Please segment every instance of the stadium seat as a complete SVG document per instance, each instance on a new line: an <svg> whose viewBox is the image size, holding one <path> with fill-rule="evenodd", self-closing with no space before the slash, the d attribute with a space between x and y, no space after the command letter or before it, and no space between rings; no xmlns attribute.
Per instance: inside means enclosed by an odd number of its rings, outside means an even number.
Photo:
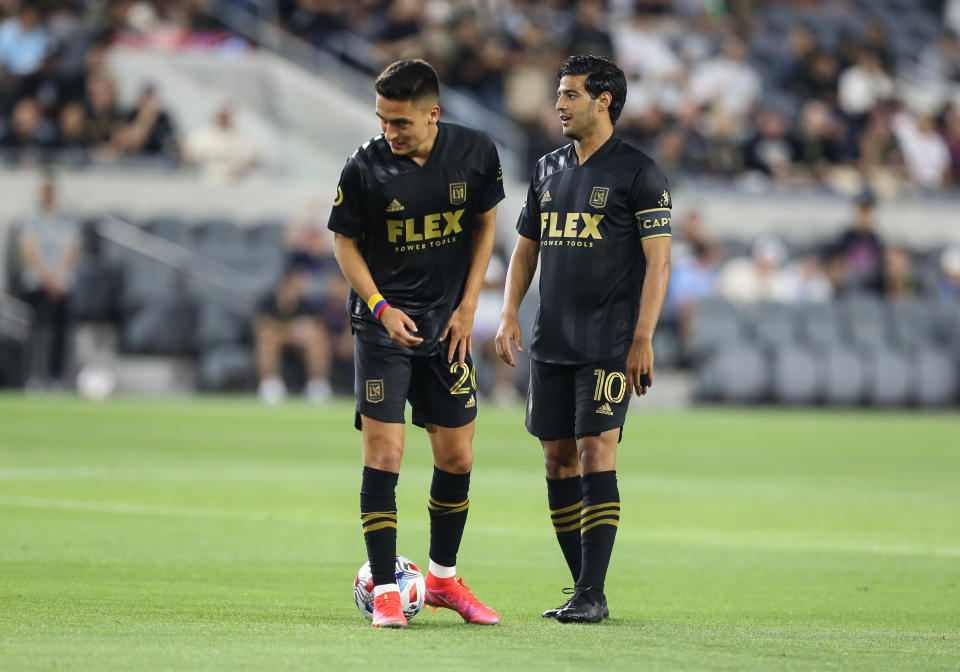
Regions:
<svg viewBox="0 0 960 672"><path fill-rule="evenodd" d="M245 330L249 329L250 315L241 315L234 311L215 305L209 305L197 310L195 320L194 343L198 350L203 352L224 344L235 344L241 341Z"/></svg>
<svg viewBox="0 0 960 672"><path fill-rule="evenodd" d="M933 309L935 313L934 321L935 325L936 338L939 343L947 347L954 352L960 352L960 305L944 304L938 304Z"/></svg>
<svg viewBox="0 0 960 672"><path fill-rule="evenodd" d="M886 310L887 330L890 336L890 342L902 348L910 349L935 343L936 339L935 306L927 302L916 300L907 300L903 301L893 301L886 304Z"/></svg>
<svg viewBox="0 0 960 672"><path fill-rule="evenodd" d="M915 399L917 404L922 407L940 407L947 406L956 401L960 387L960 370L958 370L958 362L949 351L931 348L924 348L915 352L913 360L913 378L915 382Z"/></svg>
<svg viewBox="0 0 960 672"><path fill-rule="evenodd" d="M760 301L750 306L745 309L745 320L749 326L749 331L758 344L771 348L784 344L790 344L796 340L796 334L794 312L791 306L782 303L767 301Z"/></svg>
<svg viewBox="0 0 960 672"><path fill-rule="evenodd" d="M207 391L236 391L253 389L256 382L256 371L254 353L249 347L235 344L221 344L201 354L197 372L197 380L200 388Z"/></svg>
<svg viewBox="0 0 960 672"><path fill-rule="evenodd" d="M694 309L686 346L690 357L694 359L708 356L719 348L738 343L743 336L742 320L738 310L730 301L717 298L709 298L698 302Z"/></svg>
<svg viewBox="0 0 960 672"><path fill-rule="evenodd" d="M696 396L701 399L733 403L754 403L765 400L768 394L770 381L770 373L767 360L759 350L746 344L736 344L715 351L699 368L696 390Z"/></svg>
<svg viewBox="0 0 960 672"><path fill-rule="evenodd" d="M862 356L866 373L866 399L869 404L882 407L903 406L911 401L914 390L913 369L903 352L887 347L878 347L864 350Z"/></svg>
<svg viewBox="0 0 960 672"><path fill-rule="evenodd" d="M817 363L817 358L811 349L790 344L786 344L775 349L771 361L771 389L774 400L787 404L814 404L821 395L821 383Z"/></svg>
<svg viewBox="0 0 960 672"><path fill-rule="evenodd" d="M865 385L865 377L863 364L855 351L844 345L837 344L826 347L820 356L823 385L822 390L824 400L829 405L851 405L861 403L864 397Z"/></svg>
<svg viewBox="0 0 960 672"><path fill-rule="evenodd" d="M119 341L121 351L127 353L157 355L185 355L192 351L192 314L186 305L173 303L153 303L126 316L121 324Z"/></svg>
<svg viewBox="0 0 960 672"><path fill-rule="evenodd" d="M135 312L143 308L161 303L174 304L185 299L183 279L177 270L154 260L131 254L127 258L122 271L122 283L119 300L121 310L125 312Z"/></svg>
<svg viewBox="0 0 960 672"><path fill-rule="evenodd" d="M839 344L842 340L839 315L836 306L831 304L805 304L795 307L796 314L797 337L800 342L818 348L827 348Z"/></svg>
<svg viewBox="0 0 960 672"><path fill-rule="evenodd" d="M843 332L856 347L877 347L887 343L886 326L883 310L883 304L876 297L856 296L840 302L839 311L842 318Z"/></svg>

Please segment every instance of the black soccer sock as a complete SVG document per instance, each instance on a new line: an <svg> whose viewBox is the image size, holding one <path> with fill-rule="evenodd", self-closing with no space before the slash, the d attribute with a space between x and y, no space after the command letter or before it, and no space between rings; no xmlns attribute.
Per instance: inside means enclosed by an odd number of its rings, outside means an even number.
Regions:
<svg viewBox="0 0 960 672"><path fill-rule="evenodd" d="M428 507L430 518L430 560L445 567L455 566L469 507L468 497L470 474L455 474L441 470L435 466L433 476Z"/></svg>
<svg viewBox="0 0 960 672"><path fill-rule="evenodd" d="M602 593L620 516L620 503L615 470L585 474L582 480L583 486L583 507L581 513L580 526L582 553L582 569L576 584L578 588L592 588Z"/></svg>
<svg viewBox="0 0 960 672"><path fill-rule="evenodd" d="M550 513L557 539L574 581L578 580L582 568L581 549L580 518L583 499L581 477L579 476L557 479L546 478Z"/></svg>
<svg viewBox="0 0 960 672"><path fill-rule="evenodd" d="M395 490L398 480L398 474L364 466L360 497L361 517L363 532L374 585L396 583L395 565L397 530L397 516Z"/></svg>

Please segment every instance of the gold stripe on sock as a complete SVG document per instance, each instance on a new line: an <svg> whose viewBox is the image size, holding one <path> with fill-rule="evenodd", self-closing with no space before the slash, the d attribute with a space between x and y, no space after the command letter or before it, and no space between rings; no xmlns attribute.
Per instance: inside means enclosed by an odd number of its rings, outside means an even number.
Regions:
<svg viewBox="0 0 960 672"><path fill-rule="evenodd" d="M577 511L569 515L557 518L557 517L552 518L554 525L565 523L575 520L579 520L581 513Z"/></svg>
<svg viewBox="0 0 960 672"><path fill-rule="evenodd" d="M435 506L439 508L447 508L460 507L468 504L469 500L470 499L466 499L460 502L442 502L435 499L431 496L429 499L429 506Z"/></svg>
<svg viewBox="0 0 960 672"><path fill-rule="evenodd" d="M551 516L567 513L581 508L583 502L582 500L574 504L555 510L550 510Z"/></svg>
<svg viewBox="0 0 960 672"><path fill-rule="evenodd" d="M603 524L611 525L615 527L619 526L619 519L599 519L585 526L581 527L581 534L582 534L596 526Z"/></svg>
<svg viewBox="0 0 960 672"><path fill-rule="evenodd" d="M610 517L614 517L619 519L619 510L608 510L606 511L598 511L586 516L582 516L580 521L581 525L593 519L600 518L605 516Z"/></svg>
<svg viewBox="0 0 960 672"><path fill-rule="evenodd" d="M427 505L429 510L439 512L440 515L446 515L460 512L468 510L470 504L466 503L461 506L454 508L447 508L435 507L431 505Z"/></svg>
<svg viewBox="0 0 960 672"><path fill-rule="evenodd" d="M554 526L556 532L568 532L580 529L581 524L579 520L569 525L563 526Z"/></svg>
<svg viewBox="0 0 960 672"><path fill-rule="evenodd" d="M603 508L616 507L619 511L620 505L620 501L613 501L605 503L590 506L582 509L582 513L585 513Z"/></svg>
<svg viewBox="0 0 960 672"><path fill-rule="evenodd" d="M363 528L364 534L386 528L391 527L395 529L397 528L397 523L394 521L382 521L384 522L375 523L367 526Z"/></svg>
<svg viewBox="0 0 960 672"><path fill-rule="evenodd" d="M361 513L361 520L363 524L377 518L391 518L396 521L397 515L396 511L386 511L384 512L373 512Z"/></svg>

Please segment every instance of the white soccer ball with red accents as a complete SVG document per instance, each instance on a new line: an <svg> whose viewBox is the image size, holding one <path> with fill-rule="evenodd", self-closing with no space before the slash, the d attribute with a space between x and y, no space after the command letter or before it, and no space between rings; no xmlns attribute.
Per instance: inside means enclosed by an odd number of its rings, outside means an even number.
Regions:
<svg viewBox="0 0 960 672"><path fill-rule="evenodd" d="M422 609L425 597L425 583L423 575L416 564L404 556L396 555L395 573L400 593L402 608L405 617L410 620ZM369 561L358 570L354 580L354 596L356 605L360 612L368 619L372 620L373 614L374 588Z"/></svg>

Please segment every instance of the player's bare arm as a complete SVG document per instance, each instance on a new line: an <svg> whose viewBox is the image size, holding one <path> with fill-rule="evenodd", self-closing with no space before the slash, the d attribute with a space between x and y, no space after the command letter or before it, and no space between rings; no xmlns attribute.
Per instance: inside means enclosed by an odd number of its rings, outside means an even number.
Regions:
<svg viewBox="0 0 960 672"><path fill-rule="evenodd" d="M347 280L365 302L378 291L367 264L357 246L357 239L338 233L334 233L334 252L339 265ZM401 310L388 305L380 315L380 320L392 340L405 347L414 347L424 340L412 333L418 331L415 322Z"/></svg>
<svg viewBox="0 0 960 672"><path fill-rule="evenodd" d="M501 320L495 340L496 352L503 362L516 368L516 363L511 346L511 341L515 344L517 351L522 352L521 331L518 320L519 307L528 290L537 267L540 242L520 235L510 260L504 293L504 304L501 314Z"/></svg>
<svg viewBox="0 0 960 672"><path fill-rule="evenodd" d="M627 361L627 381L632 393L642 396L653 383L654 354L652 344L653 335L666 295L670 272L670 236L645 239L642 244L647 266L642 289L639 315Z"/></svg>
<svg viewBox="0 0 960 672"><path fill-rule="evenodd" d="M448 362L452 362L456 352L460 366L465 365L466 353L472 354L471 334L480 291L493 249L496 229L496 205L486 212L477 214L471 246L470 264L461 301L452 314L440 337L441 342L449 336Z"/></svg>

